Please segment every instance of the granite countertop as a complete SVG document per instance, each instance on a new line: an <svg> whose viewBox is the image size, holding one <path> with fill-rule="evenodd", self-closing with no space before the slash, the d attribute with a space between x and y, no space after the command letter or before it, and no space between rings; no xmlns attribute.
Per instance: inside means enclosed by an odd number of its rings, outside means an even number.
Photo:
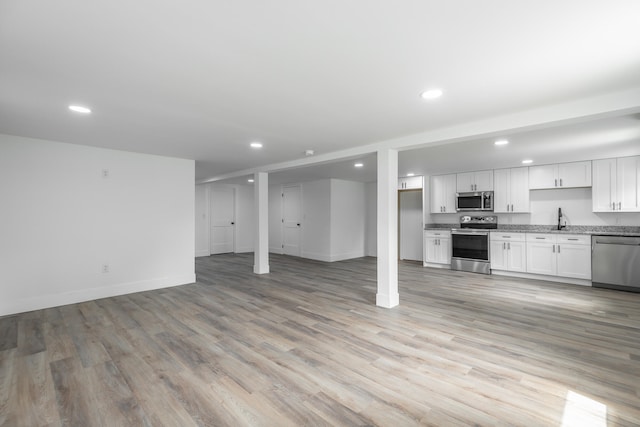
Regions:
<svg viewBox="0 0 640 427"><path fill-rule="evenodd" d="M511 232L532 233L582 234L593 235L606 235L621 236L640 237L640 227L636 226L568 226L559 231L555 226L549 225L534 225L512 224L498 224L497 231ZM459 224L451 223L453 224L426 224L423 230L430 231L455 228L459 228Z"/></svg>

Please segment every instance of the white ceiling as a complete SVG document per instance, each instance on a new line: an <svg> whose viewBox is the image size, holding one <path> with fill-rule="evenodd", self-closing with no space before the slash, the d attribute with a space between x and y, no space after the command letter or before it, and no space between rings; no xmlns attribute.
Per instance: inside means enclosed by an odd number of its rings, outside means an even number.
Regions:
<svg viewBox="0 0 640 427"><path fill-rule="evenodd" d="M640 2L636 0L568 1L452 0L349 1L251 0L229 2L194 0L178 2L139 0L134 2L66 0L51 2L28 0L1 0L0 5L0 133L148 153L195 159L198 180L304 158L304 150L313 148L318 155L411 135L588 98L640 88ZM465 142L462 150L443 146L400 156L400 174L406 166L417 172L473 169L518 163L523 154L542 162L554 161L566 154L576 157L608 157L619 133L637 134L639 121L630 116L618 119L611 113L611 120L573 125L572 130L545 128L548 143L539 144L534 134L514 137L508 151L499 152L482 137L477 143ZM350 173L351 158L337 166L307 168L307 174ZM441 99L427 103L418 97L422 89L441 86L445 93ZM66 110L70 103L85 104L94 112L86 118ZM252 140L262 140L264 147L260 152L247 147Z"/></svg>

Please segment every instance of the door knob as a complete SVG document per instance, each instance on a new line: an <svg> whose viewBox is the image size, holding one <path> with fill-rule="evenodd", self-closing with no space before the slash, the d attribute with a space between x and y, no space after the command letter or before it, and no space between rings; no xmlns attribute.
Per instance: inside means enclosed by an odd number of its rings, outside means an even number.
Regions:
<svg viewBox="0 0 640 427"><path fill-rule="evenodd" d="M231 222L231 225L235 225L235 222Z"/></svg>
<svg viewBox="0 0 640 427"><path fill-rule="evenodd" d="M301 224L299 223L297 223L298 228Z"/></svg>

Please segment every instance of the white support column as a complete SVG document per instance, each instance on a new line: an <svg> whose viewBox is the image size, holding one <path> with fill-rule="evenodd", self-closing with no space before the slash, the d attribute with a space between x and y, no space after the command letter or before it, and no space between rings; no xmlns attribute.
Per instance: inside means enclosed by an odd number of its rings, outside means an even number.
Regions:
<svg viewBox="0 0 640 427"><path fill-rule="evenodd" d="M255 215L254 230L254 273L259 274L264 274L269 273L269 251L268 208L268 173L260 172L254 174L254 209Z"/></svg>
<svg viewBox="0 0 640 427"><path fill-rule="evenodd" d="M399 305L398 280L398 255L397 250L398 242L397 217L398 203L397 199L398 161L398 150L385 149L377 151L377 286L376 305L387 308L391 308Z"/></svg>

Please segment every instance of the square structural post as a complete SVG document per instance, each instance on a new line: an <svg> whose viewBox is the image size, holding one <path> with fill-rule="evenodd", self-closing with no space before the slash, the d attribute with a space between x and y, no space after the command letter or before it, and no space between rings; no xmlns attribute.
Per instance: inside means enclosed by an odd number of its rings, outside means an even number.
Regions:
<svg viewBox="0 0 640 427"><path fill-rule="evenodd" d="M398 227L397 223L398 213L397 185L398 181L398 151L391 149L385 149L377 151L377 284L376 305L387 308L391 308L399 305L398 280Z"/></svg>
<svg viewBox="0 0 640 427"><path fill-rule="evenodd" d="M254 211L255 215L254 228L254 273L259 274L264 274L269 273L269 246L268 213L268 173L260 172L254 174Z"/></svg>

